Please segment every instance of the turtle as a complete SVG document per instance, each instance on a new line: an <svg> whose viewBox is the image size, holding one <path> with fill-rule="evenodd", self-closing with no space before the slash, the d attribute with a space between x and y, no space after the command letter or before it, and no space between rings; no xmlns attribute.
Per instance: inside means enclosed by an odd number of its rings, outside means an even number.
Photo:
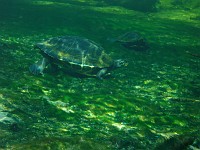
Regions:
<svg viewBox="0 0 200 150"><path fill-rule="evenodd" d="M58 66L69 72L73 72L80 75L98 77L96 78L102 79L106 75L111 74L108 72L114 69L127 65L127 62L121 59L119 59L113 60L109 55L105 53L105 51L102 46L87 38L78 36L72 36L68 35L66 36L53 37L38 43L35 46L35 48L39 49L41 54L43 57L42 59L38 61L34 64L29 67L30 72L35 75L43 74L44 69L49 65L49 64L53 66Z"/></svg>
<svg viewBox="0 0 200 150"><path fill-rule="evenodd" d="M139 33L135 32L128 32L124 34L115 39L114 41L119 43L126 48L136 50L145 50L149 48L149 46L145 38L142 37Z"/></svg>

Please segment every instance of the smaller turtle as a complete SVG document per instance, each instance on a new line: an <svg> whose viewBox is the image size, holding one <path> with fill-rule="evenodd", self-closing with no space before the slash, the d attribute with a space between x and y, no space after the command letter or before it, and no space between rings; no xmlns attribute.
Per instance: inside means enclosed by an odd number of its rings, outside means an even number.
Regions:
<svg viewBox="0 0 200 150"><path fill-rule="evenodd" d="M143 50L147 50L149 47L147 42L145 38L142 37L139 33L135 32L128 32L120 36L115 40L114 41L119 43L123 46L129 49L138 50L138 51Z"/></svg>
<svg viewBox="0 0 200 150"><path fill-rule="evenodd" d="M107 54L105 52L103 48L98 44L88 39L82 37L74 36L60 36L62 37L57 37L51 38L45 41L36 44L36 48L40 49L40 51L43 57L43 59L42 59L36 63L30 66L29 69L31 73L36 75L38 74L42 74L47 65L50 64L53 66L57 66L64 69L71 73L73 72L87 76L94 76L99 78L100 80L104 76L108 74L113 69L118 68L127 64L126 62L120 59L114 60Z"/></svg>
<svg viewBox="0 0 200 150"><path fill-rule="evenodd" d="M192 53L188 51L186 51L186 53L192 56L200 58L200 54L198 53Z"/></svg>

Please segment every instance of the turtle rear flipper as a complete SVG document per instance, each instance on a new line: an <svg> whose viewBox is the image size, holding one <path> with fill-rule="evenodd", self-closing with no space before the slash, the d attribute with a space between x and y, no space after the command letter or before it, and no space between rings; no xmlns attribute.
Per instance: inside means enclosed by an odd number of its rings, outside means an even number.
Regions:
<svg viewBox="0 0 200 150"><path fill-rule="evenodd" d="M43 71L46 66L46 63L47 61L44 57L43 59L34 64L29 67L30 72L35 75L43 74Z"/></svg>

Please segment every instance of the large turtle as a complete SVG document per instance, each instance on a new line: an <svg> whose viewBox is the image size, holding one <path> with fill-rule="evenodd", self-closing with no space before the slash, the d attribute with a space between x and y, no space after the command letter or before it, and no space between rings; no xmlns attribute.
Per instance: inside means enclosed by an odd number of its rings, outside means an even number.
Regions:
<svg viewBox="0 0 200 150"><path fill-rule="evenodd" d="M42 53L43 58L36 63L30 66L29 68L30 72L34 74L34 75L43 74L43 71L48 64L55 64L62 68L63 68L69 71L88 76L95 76L101 79L104 76L111 70L125 65L126 64L123 60L119 59L118 60L114 60L107 55L102 47L96 43L88 39L82 37L76 36L62 36L60 37L54 37L40 43L37 43L35 47L40 49L41 55Z"/></svg>

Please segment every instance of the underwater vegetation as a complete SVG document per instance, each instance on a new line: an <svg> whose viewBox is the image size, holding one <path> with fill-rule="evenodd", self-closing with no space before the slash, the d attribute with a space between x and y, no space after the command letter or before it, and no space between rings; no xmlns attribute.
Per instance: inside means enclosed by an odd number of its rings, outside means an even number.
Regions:
<svg viewBox="0 0 200 150"><path fill-rule="evenodd" d="M124 8L135 10L144 12L155 11L156 5L159 1L160 0L119 0L121 1L115 0L102 0L106 3L112 6L117 6L126 7Z"/></svg>
<svg viewBox="0 0 200 150"><path fill-rule="evenodd" d="M200 1L194 0L159 0L159 3L156 4L158 4L157 6L158 10L161 6L162 9L169 8L180 8L184 10L187 10L196 9L200 7Z"/></svg>
<svg viewBox="0 0 200 150"><path fill-rule="evenodd" d="M190 9L195 8L199 8L200 6L200 1L194 0L176 0L172 1L172 4L176 6L182 6L182 7Z"/></svg>

